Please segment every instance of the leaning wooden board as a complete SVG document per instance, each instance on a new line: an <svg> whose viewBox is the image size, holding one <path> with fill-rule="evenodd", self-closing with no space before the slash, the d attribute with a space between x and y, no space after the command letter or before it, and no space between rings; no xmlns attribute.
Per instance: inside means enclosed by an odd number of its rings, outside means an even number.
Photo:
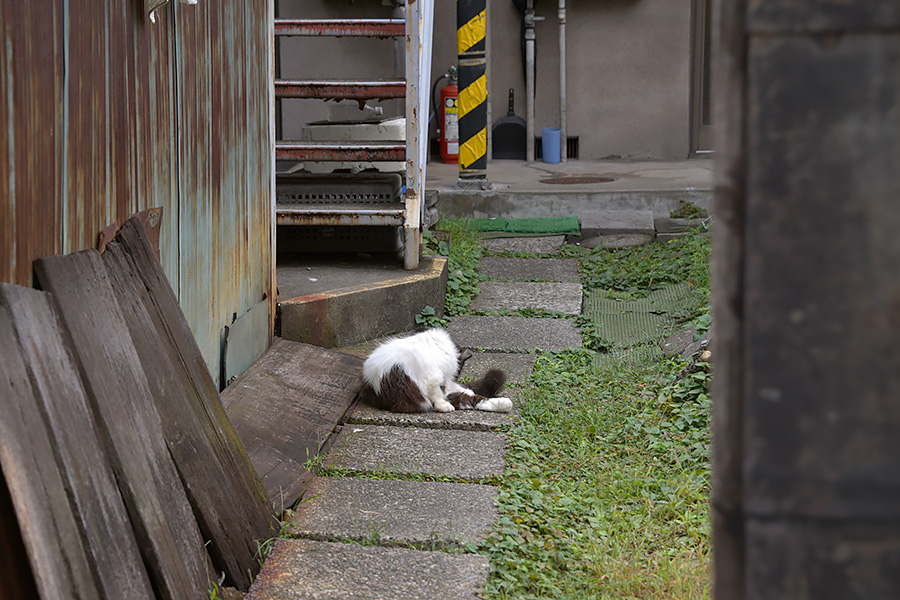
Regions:
<svg viewBox="0 0 900 600"><path fill-rule="evenodd" d="M266 354L222 392L221 397L227 413L244 443L276 510L290 508L299 499L310 479L310 474L304 465L308 459L315 457L360 390L363 358L306 344L281 340L273 345Z"/></svg>
<svg viewBox="0 0 900 600"><path fill-rule="evenodd" d="M66 499L64 476L55 460L53 445L43 422L7 311L0 306L0 345L3 351L0 367L0 465L18 521L38 592L44 598L102 598L92 576L89 559L80 539L77 517Z"/></svg>
<svg viewBox="0 0 900 600"><path fill-rule="evenodd" d="M206 592L209 574L204 544L184 489L165 443L160 417L149 392L146 378L99 253L91 250L65 256L46 257L35 262L35 272L41 287L54 295L89 397L140 547L159 596L165 598L199 597Z"/></svg>
<svg viewBox="0 0 900 600"><path fill-rule="evenodd" d="M102 257L150 386L150 392L159 410L167 444L179 471L217 571L224 572L229 583L241 589L248 589L251 575L258 567L258 542L274 535L270 526L275 520L261 483L222 407L211 377L206 369L184 317L140 224L131 219L120 231L115 241L107 245Z"/></svg>
<svg viewBox="0 0 900 600"><path fill-rule="evenodd" d="M101 597L143 598L150 592L151 586L109 459L100 437L89 401L50 294L9 284L0 284L0 301L10 316L20 352L33 386L35 409L39 409L65 490L46 489L36 508L49 501L52 512L41 517L51 523L58 518L68 520L70 511L78 524L79 535L59 541L60 548L67 553L83 546ZM37 468L21 472L22 477L43 478L54 472L54 465L48 462ZM11 346L3 342L4 356L12 361L17 358ZM28 531L36 524L33 519L23 520L22 531ZM41 428L34 424L28 432L37 436ZM32 563L35 572L43 568L42 562ZM35 456L44 456L37 449L41 444L35 441ZM73 569L79 563L69 559ZM67 531L61 523L58 532ZM4 418L13 413L3 410Z"/></svg>

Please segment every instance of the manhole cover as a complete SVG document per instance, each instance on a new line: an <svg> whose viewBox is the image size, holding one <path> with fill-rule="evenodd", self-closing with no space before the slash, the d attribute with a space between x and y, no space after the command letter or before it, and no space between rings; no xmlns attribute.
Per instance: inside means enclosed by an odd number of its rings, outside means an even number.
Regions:
<svg viewBox="0 0 900 600"><path fill-rule="evenodd" d="M608 183L614 181L614 178L609 177L591 176L567 176L565 177L558 177L540 180L540 183L557 185L574 184Z"/></svg>

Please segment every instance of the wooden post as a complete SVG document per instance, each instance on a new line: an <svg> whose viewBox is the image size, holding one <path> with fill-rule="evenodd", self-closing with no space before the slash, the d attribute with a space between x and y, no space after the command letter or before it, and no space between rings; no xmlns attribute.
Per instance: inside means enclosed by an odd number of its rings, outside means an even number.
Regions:
<svg viewBox="0 0 900 600"><path fill-rule="evenodd" d="M897 339L900 328L900 209L900 9L896 3L839 0L793 3L768 1L726 2L717 3L718 57L716 216L713 283L717 337L714 393L714 569L716 598L750 600L900 598L900 352Z"/></svg>

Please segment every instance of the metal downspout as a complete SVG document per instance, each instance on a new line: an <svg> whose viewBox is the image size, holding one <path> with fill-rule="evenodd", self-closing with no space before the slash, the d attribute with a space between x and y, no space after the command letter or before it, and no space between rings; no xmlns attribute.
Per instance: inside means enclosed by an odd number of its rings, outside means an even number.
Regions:
<svg viewBox="0 0 900 600"><path fill-rule="evenodd" d="M534 136L535 102L535 54L534 5L533 0L528 0L524 19L525 25L526 94L526 159L527 163L533 163L535 159Z"/></svg>
<svg viewBox="0 0 900 600"><path fill-rule="evenodd" d="M559 109L560 113L559 117L560 129L560 159L563 163L567 162L567 151L566 88L566 0L559 0L558 8L559 30L560 80L560 105Z"/></svg>

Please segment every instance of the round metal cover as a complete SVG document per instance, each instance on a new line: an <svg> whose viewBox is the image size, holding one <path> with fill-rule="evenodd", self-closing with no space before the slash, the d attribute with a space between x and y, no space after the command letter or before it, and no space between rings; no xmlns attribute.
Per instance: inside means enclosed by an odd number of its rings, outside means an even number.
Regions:
<svg viewBox="0 0 900 600"><path fill-rule="evenodd" d="M614 181L614 178L597 176L564 176L562 177L558 177L540 180L540 183L557 185L562 184L581 184L606 183Z"/></svg>

